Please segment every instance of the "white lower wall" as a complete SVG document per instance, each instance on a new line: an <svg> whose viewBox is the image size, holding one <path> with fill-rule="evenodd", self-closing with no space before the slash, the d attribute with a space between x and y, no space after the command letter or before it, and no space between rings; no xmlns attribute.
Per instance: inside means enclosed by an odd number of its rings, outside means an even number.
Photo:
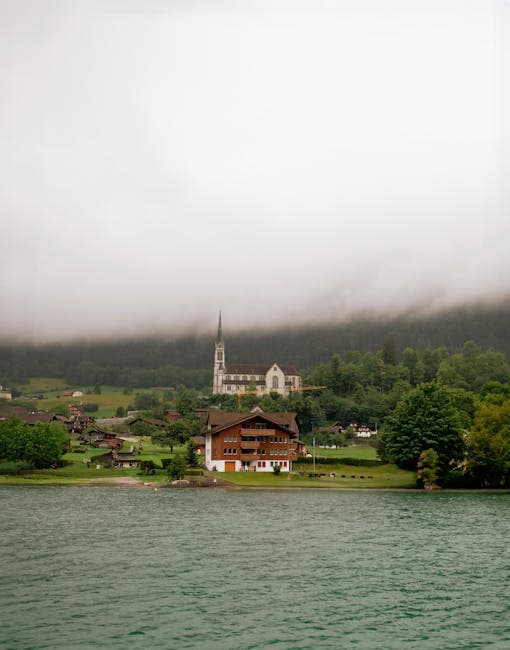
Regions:
<svg viewBox="0 0 510 650"><path fill-rule="evenodd" d="M264 460L266 461L250 461L250 466L247 467L247 471L266 472L273 472L273 465L279 463L282 472L287 472L292 469L291 465L292 461L285 460L273 461ZM210 462L206 462L206 467L211 471L225 472L225 463L230 461L211 459ZM246 471L246 468L242 466L242 461L233 457L231 460L236 462L235 470L236 472L241 471ZM265 466L259 466L259 462L263 463Z"/></svg>

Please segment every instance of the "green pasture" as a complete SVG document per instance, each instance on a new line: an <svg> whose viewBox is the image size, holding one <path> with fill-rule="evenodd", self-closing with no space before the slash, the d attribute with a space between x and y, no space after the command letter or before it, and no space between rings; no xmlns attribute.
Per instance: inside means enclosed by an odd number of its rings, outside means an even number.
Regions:
<svg viewBox="0 0 510 650"><path fill-rule="evenodd" d="M374 467L364 467L339 464L335 465L321 465L317 461L316 466L316 474L325 474L325 476L315 477L308 476L314 471L312 466L293 463L293 473L282 473L278 476L268 472L240 472L218 473L218 477L226 480L236 485L247 487L287 487L332 488L394 488L407 489L416 487L416 473L399 469L394 465L387 464ZM337 474L331 478L331 473Z"/></svg>
<svg viewBox="0 0 510 650"><path fill-rule="evenodd" d="M133 404L134 399L133 395L125 395L122 388L118 387L102 387L101 394L85 394L92 389L85 386L83 396L77 397L65 397L62 395L63 391L46 392L44 400L36 400L36 404L39 409L46 410L50 410L55 407L61 405L69 406L70 405L80 406L84 403L93 403L98 404L98 410L88 414L96 418L113 417L118 407L122 406L125 410L128 406Z"/></svg>
<svg viewBox="0 0 510 650"><path fill-rule="evenodd" d="M315 452L316 458L324 457L329 458L353 458L367 460L377 460L377 450L369 445L354 444L345 447L331 448L324 448L316 447ZM307 445L307 451L312 454L312 448Z"/></svg>

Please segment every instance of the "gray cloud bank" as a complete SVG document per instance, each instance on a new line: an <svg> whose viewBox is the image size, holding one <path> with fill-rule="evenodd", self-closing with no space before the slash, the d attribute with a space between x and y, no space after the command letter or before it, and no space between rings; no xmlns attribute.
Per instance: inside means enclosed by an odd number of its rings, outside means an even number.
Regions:
<svg viewBox="0 0 510 650"><path fill-rule="evenodd" d="M510 293L509 141L510 5L502 0L388 0L192 2L120 1L116 2L0 0L0 244L0 335L38 341L134 335L210 327L222 306L230 328L344 319L363 311L378 313L441 308L481 299L495 300Z"/></svg>

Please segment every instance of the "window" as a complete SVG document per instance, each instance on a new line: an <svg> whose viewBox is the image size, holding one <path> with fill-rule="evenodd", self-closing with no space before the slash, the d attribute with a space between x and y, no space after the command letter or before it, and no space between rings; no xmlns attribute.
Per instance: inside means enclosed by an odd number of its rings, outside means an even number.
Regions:
<svg viewBox="0 0 510 650"><path fill-rule="evenodd" d="M247 376L245 375L243 375L242 379L243 381L247 381Z"/></svg>
<svg viewBox="0 0 510 650"><path fill-rule="evenodd" d="M272 387L277 389L279 386L279 381L277 376L275 374L272 379Z"/></svg>
<svg viewBox="0 0 510 650"><path fill-rule="evenodd" d="M236 442L237 440L237 436L235 435L225 435L224 438L224 442Z"/></svg>
<svg viewBox="0 0 510 650"><path fill-rule="evenodd" d="M223 359L223 353L220 349L217 353L217 355L218 361L222 361Z"/></svg>

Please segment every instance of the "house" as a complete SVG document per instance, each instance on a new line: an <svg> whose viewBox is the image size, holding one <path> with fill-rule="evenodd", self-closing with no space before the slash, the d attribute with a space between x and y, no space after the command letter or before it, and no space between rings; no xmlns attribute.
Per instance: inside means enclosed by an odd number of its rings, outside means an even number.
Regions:
<svg viewBox="0 0 510 650"><path fill-rule="evenodd" d="M196 453L202 455L206 454L205 453L205 438L204 436L196 435L198 436L194 436L190 437L190 441L194 443L196 446Z"/></svg>
<svg viewBox="0 0 510 650"><path fill-rule="evenodd" d="M118 439L116 433L111 431L105 430L98 427L91 427L82 435L82 439L87 443L94 447L101 448L107 448L114 449L122 447L122 440Z"/></svg>
<svg viewBox="0 0 510 650"><path fill-rule="evenodd" d="M283 395L287 395L293 391L300 391L302 387L301 378L295 366L283 365L275 362L270 364L250 363L226 363L225 350L222 331L221 311L220 313L215 348L213 375L213 394L237 394L248 391L261 395L273 392Z"/></svg>
<svg viewBox="0 0 510 650"><path fill-rule="evenodd" d="M369 438L377 435L377 427L375 430L371 430L369 426L356 423L350 423L349 427L354 433L357 438Z"/></svg>
<svg viewBox="0 0 510 650"><path fill-rule="evenodd" d="M133 420L126 425L131 429L135 424L140 423L155 427L161 428L165 428L168 426L168 422L160 419L144 417L138 417Z"/></svg>
<svg viewBox="0 0 510 650"><path fill-rule="evenodd" d="M141 464L141 459L136 459L132 456L128 454L124 453L125 454L120 454L113 452L113 463L119 467L127 468L132 467L138 468Z"/></svg>
<svg viewBox="0 0 510 650"><path fill-rule="evenodd" d="M23 407L2 405L0 408L0 420L9 419L13 417L20 419L26 423L26 424L33 425L40 422L45 424L59 419L55 414L44 411L33 411Z"/></svg>
<svg viewBox="0 0 510 650"><path fill-rule="evenodd" d="M257 471L272 472L275 465L279 465L282 471L291 471L293 462L302 452L304 445L299 439L299 432L295 413L274 413L266 414L259 409L249 413L227 412L212 410L208 414L205 433L205 463L208 470L224 472L237 471Z"/></svg>

